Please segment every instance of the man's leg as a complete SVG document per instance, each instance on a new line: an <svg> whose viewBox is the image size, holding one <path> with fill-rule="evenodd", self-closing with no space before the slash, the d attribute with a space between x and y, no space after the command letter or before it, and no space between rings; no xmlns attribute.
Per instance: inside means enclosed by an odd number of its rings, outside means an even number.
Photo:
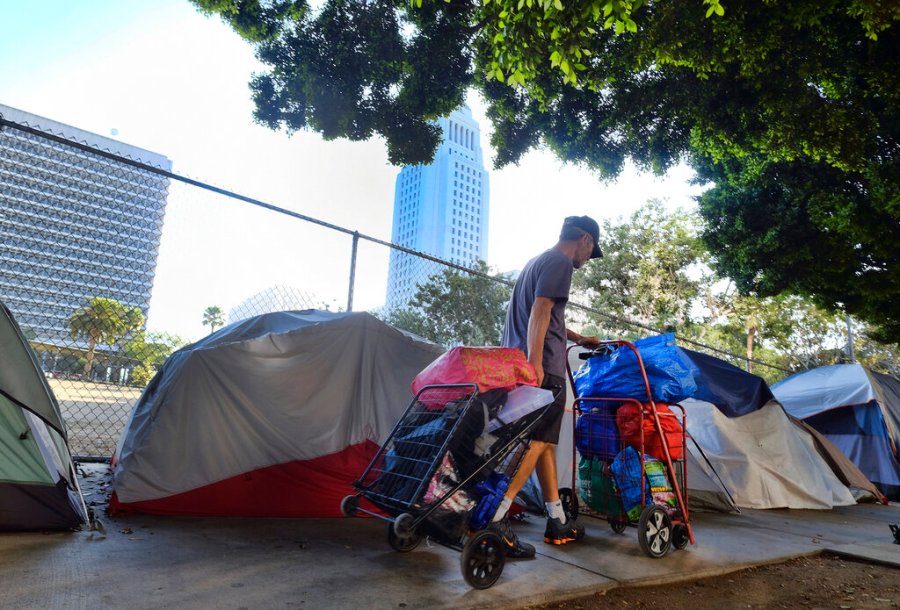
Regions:
<svg viewBox="0 0 900 610"><path fill-rule="evenodd" d="M524 486L533 471L540 465L542 456L546 453L548 448L552 449L552 445L541 441L532 440L530 444L507 488L505 495L506 498L514 499ZM538 474L540 478L540 471Z"/></svg>
<svg viewBox="0 0 900 610"><path fill-rule="evenodd" d="M543 497L545 503L551 503L559 501L558 488L558 482L555 445L547 443L541 443L546 446L538 457L535 468L542 491Z"/></svg>
<svg viewBox="0 0 900 610"><path fill-rule="evenodd" d="M536 466L536 471L541 487L548 515L548 520L544 538L545 543L559 545L578 540L584 537L584 528L576 523L575 519L569 519L562 506L558 491L558 479L556 457L556 445L547 443L545 449L539 457Z"/></svg>
<svg viewBox="0 0 900 610"><path fill-rule="evenodd" d="M492 524L500 534L504 545L506 556L510 558L533 558L536 552L533 545L519 541L517 536L511 530L508 518L508 511L517 494L524 486L535 467L547 444L539 441L532 441L526 449L517 469L508 486L503 499L492 520Z"/></svg>

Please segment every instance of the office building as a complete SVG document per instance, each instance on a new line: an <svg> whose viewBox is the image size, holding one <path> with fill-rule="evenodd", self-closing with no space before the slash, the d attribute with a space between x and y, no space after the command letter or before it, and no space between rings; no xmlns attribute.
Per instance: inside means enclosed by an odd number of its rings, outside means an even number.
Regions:
<svg viewBox="0 0 900 610"><path fill-rule="evenodd" d="M443 130L444 137L431 164L404 167L396 178L392 232L392 243L465 266L487 258L489 203L489 178L483 162L479 127L468 107L463 107L437 122ZM418 286L441 269L435 263L397 250L391 250L385 308L389 311L407 304L415 295Z"/></svg>
<svg viewBox="0 0 900 610"><path fill-rule="evenodd" d="M10 126L0 128L0 299L9 307L31 341L48 349L64 347L82 349L84 342L71 340L68 321L73 312L85 306L90 297L112 298L127 306L140 308L146 320L151 296L169 186L166 177ZM168 171L172 163L164 156L0 104L2 119Z"/></svg>

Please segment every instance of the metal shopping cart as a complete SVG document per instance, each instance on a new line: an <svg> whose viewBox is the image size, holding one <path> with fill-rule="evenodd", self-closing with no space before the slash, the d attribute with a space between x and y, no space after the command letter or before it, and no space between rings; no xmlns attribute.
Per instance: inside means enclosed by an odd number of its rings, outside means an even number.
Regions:
<svg viewBox="0 0 900 610"><path fill-rule="evenodd" d="M646 392L645 396L580 396L573 402L575 414L572 488L560 494L569 513L606 519L614 532L622 534L628 526L637 526L639 547L650 557L661 558L673 547L680 550L694 541L687 500L686 434L685 410L678 404L666 405L654 400L644 363L637 348L626 340L602 341L598 349L580 354L581 359L607 355L615 349L631 349L634 353ZM567 370L572 387L576 387L570 365Z"/></svg>
<svg viewBox="0 0 900 610"><path fill-rule="evenodd" d="M501 575L505 562L505 553L500 535L489 524L528 446L528 433L553 400L553 392L523 385L509 393L507 401L499 408L495 405L507 396L499 390L480 393L476 384L429 385L419 391L354 487L358 493L343 498L341 511L348 517L361 512L386 520L388 544L399 552L411 552L425 538L462 552L461 567L464 578L472 587L482 589L492 586Z"/></svg>

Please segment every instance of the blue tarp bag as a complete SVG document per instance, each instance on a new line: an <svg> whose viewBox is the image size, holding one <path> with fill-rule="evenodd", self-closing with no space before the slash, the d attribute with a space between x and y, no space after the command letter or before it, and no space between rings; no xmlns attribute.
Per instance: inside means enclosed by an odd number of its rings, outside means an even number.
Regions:
<svg viewBox="0 0 900 610"><path fill-rule="evenodd" d="M638 340L633 343L640 353L649 381L653 400L672 404L692 396L697 392L697 377L700 371L676 346L674 332ZM590 357L574 375L575 387L578 397L627 397L645 401L649 399L645 388L636 356L629 346L621 346L611 353Z"/></svg>

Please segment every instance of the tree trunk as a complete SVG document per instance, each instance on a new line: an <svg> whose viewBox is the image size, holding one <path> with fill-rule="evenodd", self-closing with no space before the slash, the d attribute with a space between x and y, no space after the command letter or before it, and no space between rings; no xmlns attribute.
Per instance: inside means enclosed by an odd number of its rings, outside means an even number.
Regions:
<svg viewBox="0 0 900 610"><path fill-rule="evenodd" d="M86 361L84 367L84 373L85 377L89 379L91 374L94 357L95 354L96 340L93 336L90 336L88 343L88 350L85 355Z"/></svg>
<svg viewBox="0 0 900 610"><path fill-rule="evenodd" d="M747 330L746 352L747 358L747 371L752 373L752 362L753 352L754 336L756 331L756 327L752 327Z"/></svg>

